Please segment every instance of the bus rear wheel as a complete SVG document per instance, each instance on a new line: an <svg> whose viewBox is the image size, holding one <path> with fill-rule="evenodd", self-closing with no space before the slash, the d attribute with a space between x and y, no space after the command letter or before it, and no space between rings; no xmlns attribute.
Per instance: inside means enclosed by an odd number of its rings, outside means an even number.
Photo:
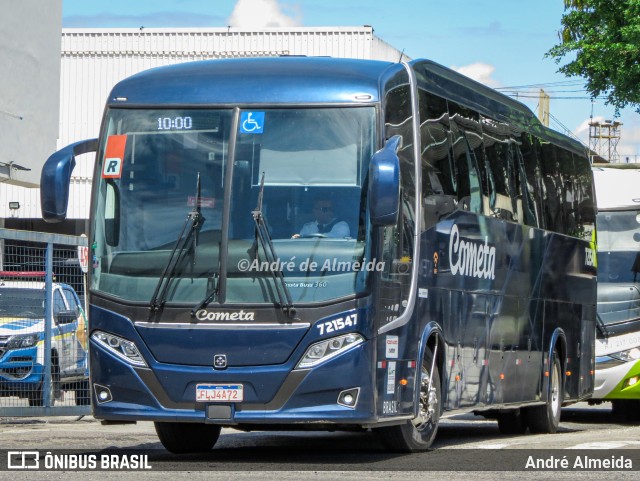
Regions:
<svg viewBox="0 0 640 481"><path fill-rule="evenodd" d="M434 441L438 428L441 409L441 387L438 367L434 364L432 376L430 372L432 365L432 352L428 349L422 364L419 402L419 411L417 417L400 425L381 428L377 429L384 445L389 450L399 452L416 452L428 450Z"/></svg>
<svg viewBox="0 0 640 481"><path fill-rule="evenodd" d="M221 426L207 424L193 423L155 422L155 429L159 439L163 446L170 452L177 454L184 454L210 451L213 447L218 439L221 430Z"/></svg>
<svg viewBox="0 0 640 481"><path fill-rule="evenodd" d="M531 433L550 434L555 433L559 425L563 398L564 398L562 369L557 350L554 350L552 358L552 366L549 373L549 379L547 401L545 405L532 407L528 408L527 415L528 422Z"/></svg>

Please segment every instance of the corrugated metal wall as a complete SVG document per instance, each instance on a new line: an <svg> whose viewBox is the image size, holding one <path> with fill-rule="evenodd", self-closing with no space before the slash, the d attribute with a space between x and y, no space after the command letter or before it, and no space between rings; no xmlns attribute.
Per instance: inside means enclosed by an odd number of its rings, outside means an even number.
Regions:
<svg viewBox="0 0 640 481"><path fill-rule="evenodd" d="M358 27L302 27L282 29L276 28L257 31L231 28L147 29L63 29L62 40L59 148L82 139L97 137L106 98L112 87L120 80L138 72L152 67L197 60L235 57L291 55L325 56L396 61L400 59L401 52L374 35L371 26ZM37 218L41 216L38 190L8 186L0 191L0 217ZM73 173L69 203L68 218L85 219L89 216L88 208L93 164L90 154L79 160ZM18 201L22 207L18 210L9 210L8 201Z"/></svg>

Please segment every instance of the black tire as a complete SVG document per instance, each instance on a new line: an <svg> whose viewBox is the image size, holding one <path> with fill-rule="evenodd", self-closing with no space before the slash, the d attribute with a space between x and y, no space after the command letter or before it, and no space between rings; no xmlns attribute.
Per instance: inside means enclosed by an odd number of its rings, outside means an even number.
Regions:
<svg viewBox="0 0 640 481"><path fill-rule="evenodd" d="M528 408L526 414L531 433L550 434L555 433L558 428L560 420L562 403L564 398L564 392L562 368L557 351L554 350L549 375L547 402L543 405Z"/></svg>
<svg viewBox="0 0 640 481"><path fill-rule="evenodd" d="M60 373L56 357L52 355L51 366L51 384L49 387L50 406L54 406L56 398L60 393ZM29 406L36 407L44 406L44 378L34 391L30 391L27 396L28 398Z"/></svg>
<svg viewBox="0 0 640 481"><path fill-rule="evenodd" d="M429 450L436 436L440 419L442 394L438 366L434 365L433 379L431 393L429 391L429 373L432 363L432 351L427 350L422 366L422 376L420 387L419 413L418 417L399 425L375 429L381 438L384 445L388 450L398 452L417 452Z"/></svg>
<svg viewBox="0 0 640 481"><path fill-rule="evenodd" d="M79 385L75 390L75 404L79 406L90 405L91 400L90 395L89 385L89 381L82 381L78 383Z"/></svg>
<svg viewBox="0 0 640 481"><path fill-rule="evenodd" d="M640 400L612 400L612 413L613 417L622 422L635 422L640 421Z"/></svg>
<svg viewBox="0 0 640 481"><path fill-rule="evenodd" d="M210 451L213 447L218 439L221 430L221 426L208 424L192 423L154 422L155 429L161 443L167 451L177 454L182 454L204 452Z"/></svg>
<svg viewBox="0 0 640 481"><path fill-rule="evenodd" d="M524 434L528 427L528 421L524 411L520 409L515 409L515 410L503 413L499 413L497 416L498 426L501 433L509 435Z"/></svg>

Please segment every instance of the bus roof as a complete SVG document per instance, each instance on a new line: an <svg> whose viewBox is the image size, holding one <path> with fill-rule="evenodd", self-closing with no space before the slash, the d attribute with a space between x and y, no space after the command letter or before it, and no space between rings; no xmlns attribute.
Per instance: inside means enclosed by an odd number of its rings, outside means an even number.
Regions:
<svg viewBox="0 0 640 481"><path fill-rule="evenodd" d="M382 81L394 73L404 69L403 64L384 61L322 57L287 56L283 57L262 57L207 60L183 63L149 69L122 80L113 89L108 99L108 105L114 107L142 106L149 107L181 107L213 105L219 106L297 104L323 104L368 103L380 101L380 86ZM453 70L428 60L416 59L409 63L415 68L421 66L425 75L419 81L420 87L501 121L508 122L543 139L560 145L579 153L586 154L586 147L572 139L542 125L527 106Z"/></svg>
<svg viewBox="0 0 640 481"><path fill-rule="evenodd" d="M621 210L630 208L640 209L640 165L635 168L628 169L623 169L612 167L604 167L598 166L593 168L598 210Z"/></svg>
<svg viewBox="0 0 640 481"><path fill-rule="evenodd" d="M322 103L366 103L379 101L379 79L389 68L404 69L400 64L369 60L341 59L325 57L269 57L210 60L191 62L155 68L141 72L122 81L114 87L108 101L109 105L181 106L214 104L218 105Z"/></svg>
<svg viewBox="0 0 640 481"><path fill-rule="evenodd" d="M416 59L410 63L422 73L418 77L418 83L420 87L430 92L458 103L496 120L508 123L540 138L586 156L588 147L565 135L543 125L526 105L483 84L430 60Z"/></svg>

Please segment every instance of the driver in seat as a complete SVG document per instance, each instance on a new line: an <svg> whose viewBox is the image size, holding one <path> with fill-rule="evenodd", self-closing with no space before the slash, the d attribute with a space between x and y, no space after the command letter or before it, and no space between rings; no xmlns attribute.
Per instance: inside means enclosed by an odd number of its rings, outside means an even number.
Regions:
<svg viewBox="0 0 640 481"><path fill-rule="evenodd" d="M299 234L294 234L291 238L310 237L321 237L344 238L350 237L350 229L348 223L340 220L334 216L332 201L323 197L315 198L313 206L313 213L316 220L303 225Z"/></svg>

